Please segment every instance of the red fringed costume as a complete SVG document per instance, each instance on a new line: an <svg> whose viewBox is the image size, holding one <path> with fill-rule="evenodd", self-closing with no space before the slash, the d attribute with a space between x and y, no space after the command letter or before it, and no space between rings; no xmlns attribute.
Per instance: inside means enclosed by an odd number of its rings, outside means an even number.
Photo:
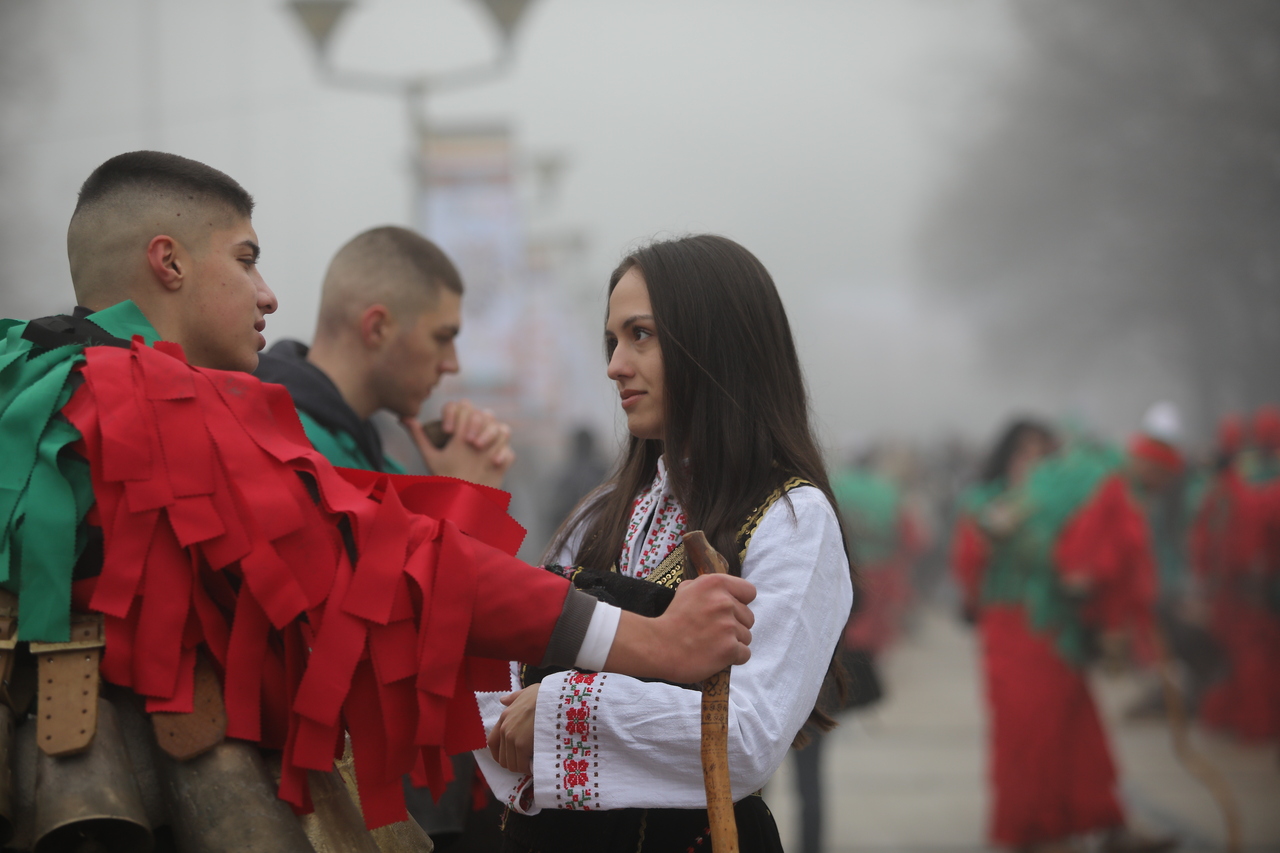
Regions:
<svg viewBox="0 0 1280 853"><path fill-rule="evenodd" d="M1249 741L1280 737L1280 619L1267 602L1280 571L1274 556L1280 552L1275 538L1280 526L1280 494L1275 483L1248 484L1233 465L1216 474L1194 519L1191 535L1192 563L1210 609L1210 630L1225 652L1230 666L1226 677L1208 690L1199 709L1202 721L1210 726L1229 731Z"/></svg>
<svg viewBox="0 0 1280 853"><path fill-rule="evenodd" d="M404 819L402 775L440 791L449 771L445 754L483 746L484 738L472 690L505 687L507 659L540 660L566 596L568 582L511 558L524 533L505 513L499 493L444 478L395 477L334 468L310 447L285 390L240 373L191 368L176 345L135 341L130 349L91 346L84 351L83 384L62 411L84 437L76 449L90 461L96 505L88 520L104 531L105 557L101 575L76 584L76 605L106 614L106 641L103 676L146 697L148 711L190 711L197 649L206 648L224 677L229 736L284 750L280 796L302 812L310 808L306 771L331 769L349 730L366 819L371 828Z"/></svg>

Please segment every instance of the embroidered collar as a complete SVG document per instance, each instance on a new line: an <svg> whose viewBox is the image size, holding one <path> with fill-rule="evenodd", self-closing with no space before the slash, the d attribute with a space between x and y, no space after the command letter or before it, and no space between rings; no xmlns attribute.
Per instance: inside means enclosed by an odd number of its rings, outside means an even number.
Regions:
<svg viewBox="0 0 1280 853"><path fill-rule="evenodd" d="M618 565L619 573L633 577L647 578L680 543L687 526L686 514L671 492L669 480L664 458L659 458L655 480L636 497Z"/></svg>

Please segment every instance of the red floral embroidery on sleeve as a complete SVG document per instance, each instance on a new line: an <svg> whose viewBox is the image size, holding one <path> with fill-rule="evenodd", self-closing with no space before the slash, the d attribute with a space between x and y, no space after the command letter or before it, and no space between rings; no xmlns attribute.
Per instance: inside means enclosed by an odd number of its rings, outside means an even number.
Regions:
<svg viewBox="0 0 1280 853"><path fill-rule="evenodd" d="M568 676L562 687L561 705L557 715L558 748L556 754L557 773L556 792L557 807L566 809L590 810L599 797L599 784L598 739L594 717L599 690L607 679L606 674L574 672Z"/></svg>

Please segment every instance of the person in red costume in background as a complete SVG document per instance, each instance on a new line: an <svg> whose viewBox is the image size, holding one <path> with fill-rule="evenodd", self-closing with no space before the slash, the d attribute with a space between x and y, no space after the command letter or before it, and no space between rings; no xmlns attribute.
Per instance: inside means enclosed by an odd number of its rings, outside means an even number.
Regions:
<svg viewBox="0 0 1280 853"><path fill-rule="evenodd" d="M873 452L860 464L843 471L833 479L833 489L849 534L852 558L859 570L863 602L851 618L844 639L847 648L860 651L873 658L878 657L899 638L906 611L912 599L911 579L913 566L927 544L923 527L909 503L903 487L877 468L878 454Z"/></svg>
<svg viewBox="0 0 1280 853"><path fill-rule="evenodd" d="M963 592L964 608L978 620L990 718L993 844L1003 848L1044 853L1075 850L1079 836L1101 834L1101 849L1112 852L1170 850L1172 840L1144 838L1130 831L1116 793L1117 777L1104 729L1089 688L1086 667L1095 653L1098 635L1150 629L1155 575L1144 517L1129 495L1128 478L1133 472L1114 451L1082 445L1060 454L1054 431L1035 420L1019 420L1006 429L988 457L979 482L965 497L953 544L953 569Z"/></svg>
<svg viewBox="0 0 1280 853"><path fill-rule="evenodd" d="M1263 405L1256 411L1253 421L1253 450L1245 463L1245 473L1251 485L1258 490L1262 501L1261 510L1262 538L1261 543L1264 571L1271 580L1273 609L1280 610L1280 523L1280 405Z"/></svg>
<svg viewBox="0 0 1280 853"><path fill-rule="evenodd" d="M1275 594L1280 565L1277 550L1280 516L1277 480L1267 477L1276 448L1280 448L1280 418L1265 408L1254 421L1254 448L1246 449L1244 426L1238 417L1225 418L1220 429L1217 468L1198 506L1190 537L1193 565L1207 605L1210 630L1227 655L1227 676L1208 689L1200 708L1201 722L1252 742L1280 737L1280 617L1277 613Z"/></svg>
<svg viewBox="0 0 1280 853"><path fill-rule="evenodd" d="M1251 467L1250 479L1262 496L1262 542L1264 570L1270 579L1272 610L1280 610L1280 406L1267 405L1259 408L1255 415L1253 428L1255 449L1254 463Z"/></svg>
<svg viewBox="0 0 1280 853"><path fill-rule="evenodd" d="M464 484L439 488L424 480L338 471L311 447L284 389L251 378L276 299L258 272L259 241L251 223L252 199L235 180L201 163L159 152L133 152L107 160L85 181L67 234L77 312L28 322L5 321L0 357L0 438L6 449L0 553L0 581L17 595L19 639L66 642L72 609L102 616L106 635L100 672L107 681L145 697L147 712L191 713L197 658L212 659L226 700L227 736L283 750L279 795L300 812L309 809L308 770L329 770L344 728L352 737L369 826L404 819L400 777L411 770L417 782L441 783L446 752L484 744L470 685L488 670L479 658L583 660L631 674L692 681L747 658L753 589L742 579L719 576L686 584L660 619L609 612L550 573L533 570L509 556L521 537L496 494ZM272 840L223 837L213 849L273 851Z"/></svg>
<svg viewBox="0 0 1280 853"><path fill-rule="evenodd" d="M1129 497L1144 517L1154 570L1152 574L1155 615L1161 640L1154 631L1140 631L1132 635L1132 658L1143 670L1148 683L1145 693L1125 712L1128 718L1159 717L1166 713L1165 696L1158 667L1165 653L1180 661L1191 682L1196 680L1192 675L1204 669L1197 662L1197 652L1204 638L1194 623L1193 593L1187 564L1186 537L1185 461L1179 446L1182 433L1180 414L1170 402L1152 404L1144 415L1140 430L1129 439L1124 462L1124 480ZM1119 665L1125 649L1113 649L1112 663Z"/></svg>

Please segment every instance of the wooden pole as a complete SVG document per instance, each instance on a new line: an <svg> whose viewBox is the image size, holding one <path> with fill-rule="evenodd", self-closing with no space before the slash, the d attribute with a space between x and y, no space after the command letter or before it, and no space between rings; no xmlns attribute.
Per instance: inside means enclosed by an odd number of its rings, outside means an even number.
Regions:
<svg viewBox="0 0 1280 853"><path fill-rule="evenodd" d="M738 836L729 776L727 734L730 667L703 681L701 712L701 754L713 851L717 853L739 853ZM685 576L689 579L709 573L727 573L728 567L724 558L712 548L702 531L692 531L683 536L686 557Z"/></svg>

